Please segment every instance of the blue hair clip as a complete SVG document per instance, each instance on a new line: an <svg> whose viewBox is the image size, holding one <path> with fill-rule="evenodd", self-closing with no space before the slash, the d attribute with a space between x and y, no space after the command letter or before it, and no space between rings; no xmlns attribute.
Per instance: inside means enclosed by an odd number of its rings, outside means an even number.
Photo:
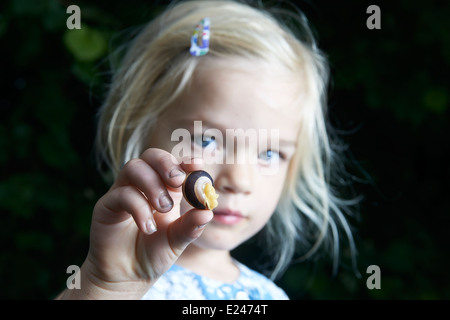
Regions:
<svg viewBox="0 0 450 320"><path fill-rule="evenodd" d="M190 53L193 56L202 56L208 53L209 49L210 27L210 19L206 16L196 27L191 38L191 42Z"/></svg>

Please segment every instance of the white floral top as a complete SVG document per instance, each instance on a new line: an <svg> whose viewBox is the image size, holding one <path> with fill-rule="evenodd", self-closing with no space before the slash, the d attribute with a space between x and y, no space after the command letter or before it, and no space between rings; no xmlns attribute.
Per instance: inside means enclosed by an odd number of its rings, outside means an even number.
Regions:
<svg viewBox="0 0 450 320"><path fill-rule="evenodd" d="M285 300L289 299L285 292L265 276L255 271L250 269L239 262L235 261L240 270L240 275L234 283L226 283L216 280L204 277L178 265L173 265L155 284L144 296L143 300L224 300Z"/></svg>

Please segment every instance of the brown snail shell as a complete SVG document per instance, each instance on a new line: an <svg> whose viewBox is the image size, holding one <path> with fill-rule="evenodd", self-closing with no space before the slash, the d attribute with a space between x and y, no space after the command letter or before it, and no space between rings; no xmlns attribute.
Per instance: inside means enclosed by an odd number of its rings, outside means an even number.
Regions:
<svg viewBox="0 0 450 320"><path fill-rule="evenodd" d="M207 210L212 210L217 204L216 200L218 196L214 190L214 183L212 178L206 171L201 170L199 171L195 171L188 174L182 187L183 195L187 202L192 206L198 209ZM205 194L205 188L208 183L212 188L214 195L213 194L215 205L210 202Z"/></svg>

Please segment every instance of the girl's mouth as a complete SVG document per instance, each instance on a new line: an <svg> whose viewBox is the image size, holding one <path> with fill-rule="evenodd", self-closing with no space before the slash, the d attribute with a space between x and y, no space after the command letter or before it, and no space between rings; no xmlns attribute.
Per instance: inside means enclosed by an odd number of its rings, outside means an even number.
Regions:
<svg viewBox="0 0 450 320"><path fill-rule="evenodd" d="M245 218L242 214L241 212L228 209L218 209L220 210L215 210L213 211L214 215L214 221L220 224L229 225L234 225L240 222Z"/></svg>

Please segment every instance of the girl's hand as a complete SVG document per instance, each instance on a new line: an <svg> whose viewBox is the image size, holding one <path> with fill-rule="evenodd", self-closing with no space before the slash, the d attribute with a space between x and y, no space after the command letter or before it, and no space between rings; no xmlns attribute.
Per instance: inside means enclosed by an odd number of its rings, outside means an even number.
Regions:
<svg viewBox="0 0 450 320"><path fill-rule="evenodd" d="M81 290L66 290L67 297L90 298L108 299L113 298L141 298L160 276L170 268L188 245L200 236L205 225L213 218L212 211L193 209L180 216L180 204L182 197L182 185L187 172L200 170L203 165L178 163L170 153L159 149L147 149L139 159L130 160L122 169L117 179L108 192L96 202L93 214L90 237L90 247L88 255L81 269Z"/></svg>

